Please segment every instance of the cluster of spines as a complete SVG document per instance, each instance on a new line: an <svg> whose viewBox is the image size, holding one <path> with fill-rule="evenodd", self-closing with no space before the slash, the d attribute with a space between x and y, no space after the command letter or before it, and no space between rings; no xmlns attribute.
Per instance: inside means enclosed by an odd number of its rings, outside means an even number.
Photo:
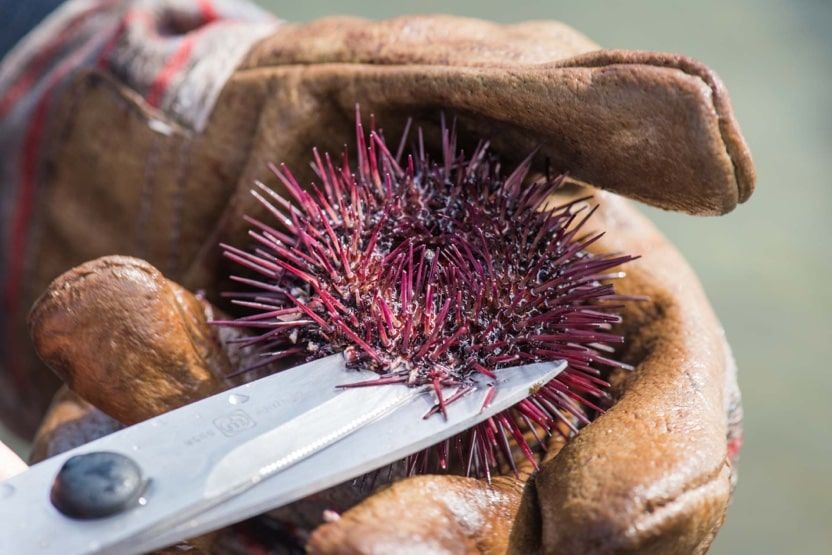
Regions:
<svg viewBox="0 0 832 555"><path fill-rule="evenodd" d="M356 133L358 155L355 173L345 150L340 164L314 150L313 168L320 183L304 189L286 166L270 168L292 200L259 182L253 194L276 221L275 226L247 216L254 247L250 251L223 244L224 255L256 275L231 277L251 289L231 301L254 312L223 324L258 330L256 335L240 341L263 351L260 363L241 370L246 371L289 357L315 358L343 350L349 363L376 370L380 377L350 387L401 384L432 387L437 403L425 417L444 412L449 404L470 393L475 372L492 378L504 368L539 361L565 359L569 368L516 405L464 433L407 459L409 473L419 473L454 467L470 474L488 476L501 461L517 472L511 446L512 440L532 463L536 461L529 437L545 450L544 434L566 429L571 435L608 401L603 369L628 366L609 357L623 337L611 331L625 297L616 294L610 281L623 274L611 271L635 256L592 254L587 249L604 234L583 231L594 210L584 197L556 207L547 206L564 177L528 182L531 155L506 178L483 141L467 159L456 147L454 132L443 125L441 163L435 163L426 155L421 129L412 153L401 163L407 132L394 156L380 133L372 129L367 137L357 116ZM484 393L483 406L495 396L493 385Z"/></svg>

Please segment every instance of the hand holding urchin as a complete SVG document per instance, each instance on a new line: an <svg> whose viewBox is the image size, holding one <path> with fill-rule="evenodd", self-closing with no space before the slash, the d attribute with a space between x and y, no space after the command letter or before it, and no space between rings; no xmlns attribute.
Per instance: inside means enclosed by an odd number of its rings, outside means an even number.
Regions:
<svg viewBox="0 0 832 555"><path fill-rule="evenodd" d="M659 541L684 541L690 546L701 540L698 534L684 535L687 523L715 527L721 518L722 500L728 493L731 466L723 466L700 483L700 469L689 464L691 455L711 457L711 453L701 451L702 436L725 434L725 413L703 410L702 401L728 393L730 384L716 381L721 376L730 380L731 376L719 362L729 359L720 333L687 269L674 252L637 213L615 196L599 193L599 210L588 219L589 209L579 210L575 201L587 198L582 192L557 190L557 181L545 180L517 189L513 185L525 170L512 174L513 178L500 179L493 175L494 165L483 160L484 175L494 179L471 182L440 179L419 181L439 188L467 184L466 195L482 195L486 190L495 193L493 206L487 198L482 207L517 208L519 199L530 201L524 218L513 218L510 223L523 222L529 226L506 225L506 219L483 218L480 224L497 223L495 238L527 229L532 242L542 232L536 254L559 253L555 256L532 256L512 242L509 249L501 248L498 241L489 245L488 255L474 244L466 246L494 264L512 262L511 270L520 268L516 253L535 263L515 275L522 277L534 269L534 288L545 294L553 280L564 286L549 301L554 303L552 310L539 310L539 325L558 324L564 320L548 318L555 313L567 318L574 313L591 316L588 331L576 324L575 329L589 333L590 348L579 346L572 332L556 327L545 335L567 334L568 351L594 357L602 343L618 338L606 329L610 312L598 308L614 308L625 314L619 332L626 341L620 355L629 363L639 367L628 379L629 370L615 380L620 384L612 391L618 402L609 413L588 427L561 452L562 442L557 435L541 443L549 447L541 473L535 478L535 488L526 488L524 504L520 510L523 481L531 469L525 460L518 479L503 465L510 475L481 480L427 476L400 482L316 531L310 547L328 552L351 546L363 552L374 545L441 545L452 551L475 543L490 552L499 552L509 547L523 551L540 542L553 542L542 534L560 533L559 529L536 529L540 517L552 522L567 522L575 510L610 511L602 518L612 527L601 536L564 534L555 537L554 542L570 545L586 541L625 545L646 540L627 531L633 522L639 522L640 514L659 515L647 533L660 532ZM158 368L154 357L137 353L127 344L146 343L147 353L163 352L183 370L177 382L188 390L202 381L200 377L205 371L220 381L238 371L256 367L263 358L269 363L279 360L288 349L302 349L292 354L308 354L309 349L326 352L351 347L355 362L373 365L382 374L378 381L433 383L432 364L422 365L435 352L453 358L436 357L448 374L437 376L440 381L455 380L464 388L466 372L495 371L487 365L509 366L518 362L513 358L492 360L460 356L457 350L478 344L462 340L456 329L473 325L460 310L459 318L450 318L452 301L462 303L462 297L455 294L442 297L450 288L448 283L429 278L430 268L424 260L436 261L433 276L440 276L439 261L443 260L456 276L462 261L465 268L477 267L478 260L465 257L455 241L439 244L431 243L434 249L449 248L452 255L443 259L436 255L418 257L419 247L410 243L416 236L405 218L388 230L393 236L402 227L409 230L398 251L404 257L396 263L377 266L391 269L396 279L386 279L387 289L375 282L368 298L348 289L351 281L326 268L325 259L334 271L334 263L319 256L324 243L315 246L313 241L325 241L322 231L313 231L302 212L308 211L321 216L310 203L315 192L305 193L293 183L284 169L281 174L288 182L290 191L299 197L295 203L284 205L294 216L280 220L291 227L281 231L261 222L256 222L253 238L259 249L251 253L233 248L228 250L229 255L250 269L262 274L259 278L241 278L244 283L257 286L234 303L256 312L234 323L255 329L259 334L252 337L229 335L235 329L209 328L206 322L213 317L210 307L164 279L149 265L130 259L103 259L86 265L59 279L33 310L33 328L42 355L49 364L67 374L69 383L79 384L82 396L97 399L98 405L114 414L133 403L137 407L146 407L149 399L156 403L163 402L153 381L140 379L148 372ZM545 430L560 416L569 424L572 417L583 418L586 414L576 399L594 400L586 392L600 394L607 388L591 373L593 388L585 388L588 365L579 366L589 360L570 356L570 363L577 363L579 370L561 382L549 384L554 392L566 394L527 400L531 403L516 407L490 428L481 432L487 441L478 440L475 432L459 440L453 449L441 447L428 458L427 454L412 459L406 472L434 470L457 453L461 453L454 470L461 473L486 474L498 457L510 465L514 460L511 447L524 444L512 422L533 431L536 423ZM60 345L78 329L84 329L88 338L97 335L118 350L129 352L131 388L111 397L99 379L93 386L87 381L72 378L86 374L90 367L100 365L100 350L83 356L77 348L71 353ZM347 508L366 494L359 486L358 492L337 487L314 500L306 500L292 505L277 515L283 522L314 523L320 517L320 508ZM593 269L595 264L621 264L629 256L608 258L603 252L648 252L648 259L665 263L667 267L657 268L642 261L628 261L628 277L618 282L620 299L649 294L651 301L615 307L592 295L613 296L610 286L598 282L618 275L605 275L606 269ZM119 298L119 305L130 306L142 298L148 298L174 309L154 312L158 323L151 327L140 325L125 311L116 319L95 320L101 309L92 301L113 295ZM402 311L401 293L410 290L409 275L423 277L423 288L416 285L411 290L423 293L407 297L426 301L428 284L437 284L437 291L426 331L415 330L418 310ZM653 501L639 493L645 484L661 485L649 493L657 499L678 495L682 505L675 502L644 512ZM362 203L352 203L360 197L356 181L355 195L350 195L350 202L330 206L339 216L333 219L355 216L354 208L368 208ZM536 211L535 193L547 195L555 191L557 208L552 211ZM409 510L409 520L392 527L380 520L382 512ZM655 476L666 474L675 464L684 468L680 484L665 484ZM487 269L487 264L480 264L482 275L479 282L491 287L491 294L505 291L487 277L500 275ZM336 279L326 286L344 285L350 294L336 299L322 287L325 279ZM526 331L526 327L499 327L504 335L496 340L512 341ZM523 341L506 354L510 357L534 356ZM475 303L485 291L472 280L465 292ZM427 521L440 510L445 521L440 535ZM643 465L643 461L658 451L663 466ZM687 398L690 381L697 382L701 396ZM375 270L371 259L363 267L354 267L354 275ZM694 481L696 489L677 494L674 488L684 488L687 480ZM196 347L202 353L203 367L188 354ZM239 349L231 362L216 353L228 353L232 346ZM247 350L252 344L265 348L265 358ZM466 220L454 211L454 217L444 225L458 225ZM364 349L372 349L376 341L384 342L388 345L376 345L377 362ZM345 258L349 247L361 246L360 242L345 242L341 243ZM419 221L443 222L444 216L434 220L419 211ZM411 341L404 343L404 328L411 321ZM613 367L624 365L602 354L602 361ZM471 361L471 368L450 365L448 361ZM368 230L368 237L379 237L381 228L377 225ZM362 335L355 333L363 321L371 322ZM441 330L447 330L440 340L432 334L434 329ZM440 204L439 208L467 206L462 203ZM414 180L404 179L399 185L413 188ZM364 246L352 252L360 257L369 250ZM540 452L528 457L533 465L539 460ZM544 295L530 294L527 298L548 300ZM489 303L482 300L478 314L487 309ZM112 352L105 359L119 360L118 352ZM282 277L270 285L262 279L278 277ZM167 330L164 342L159 342L160 330ZM484 524L471 529L471 518ZM445 172L443 164L432 167L436 172ZM494 308L511 307L511 302L502 302ZM599 238L599 227L607 228L607 234ZM432 346L419 356L420 349L427 343ZM393 201L406 199L401 195L391 195ZM601 505L592 504L597 491ZM572 294L575 306L564 302ZM217 365L209 361L225 359L225 364ZM403 358L401 350L405 345L410 348ZM443 210L432 210L432 216L443 214ZM388 235L388 247L397 248ZM539 496L534 493L539 487L546 493ZM278 198L269 195L273 203L282 203ZM314 235L298 241L308 231ZM125 344L111 339L125 337ZM505 519L519 510L519 517ZM522 454L528 456L531 449L522 449ZM535 222L541 224L532 235ZM385 277L386 271L372 275ZM516 296L519 288L509 288ZM506 440L515 445L505 448ZM342 175L351 177L353 173L346 171ZM583 240L578 239L580 233L587 235ZM82 345L95 346L87 340ZM711 358L718 353L722 360ZM422 207L421 201L411 206ZM73 276L86 276L82 281ZM554 271L550 264L558 262ZM247 360L239 360L242 352ZM446 319L438 318L445 311ZM469 166L462 163L460 171Z"/></svg>
<svg viewBox="0 0 832 555"><path fill-rule="evenodd" d="M97 235L94 245L78 219L47 218L42 252L32 278L37 290L71 265L106 253L131 251L140 215L105 209L115 200L140 198L145 169L96 150L99 144L129 144L130 160L186 149L193 171L179 174L175 156L159 158L158 168L186 180L180 191L176 179L158 182L160 193L185 194L189 202L179 251L188 270L170 274L193 289L203 286L214 299L224 273L214 259L219 239L239 247L248 224L238 216L253 207L246 200L254 179L269 180L265 162L276 159L302 170L315 143L334 152L344 143L356 99L388 126L402 125L409 114L421 125L434 125L439 108L458 115L460 138L493 137L495 150L512 168L536 144L544 145L533 166L542 171L544 157L576 179L654 204L693 213L723 213L748 197L753 185L753 169L722 85L707 68L681 56L604 51L576 55L596 48L587 39L558 24L532 24L503 27L476 21L430 16L375 23L343 18L283 28L257 47L227 85L206 131L193 137L177 130L161 139L146 127L150 115L120 81L97 74L79 81L76 101L61 102L55 125L66 130L65 148L57 149L49 190L63 207L115 232ZM511 475L488 482L456 476L423 476L400 481L315 532L309 549L327 552L413 547L459 549L578 552L624 549L688 552L707 548L727 506L735 438L729 426L737 412L733 367L720 328L689 268L657 231L620 197L595 191L598 212L585 224L586 231L603 229L608 233L588 249L593 252L642 254L643 258L626 264L627 278L616 283L619 295L649 295L650 303L627 303L621 310L624 345L619 358L637 369L612 376L615 405L545 463L520 500L525 484ZM226 352L222 329L204 330L207 316L192 309L201 306L147 265L121 258L117 264L91 263L84 268L102 290L136 274L116 271L116 265L143 267L152 289L116 287L129 300L159 299L165 307L167 338L154 352L171 351L186 383L215 367L192 355L213 340L219 346L207 353ZM128 341L115 345L114 357L130 361L133 385L112 396L97 392L104 410L120 396L122 407L129 407L134 394L145 408L168 401L136 376L155 368L146 356L163 335L136 324L129 330L147 340L147 348L137 352ZM92 303L85 313L81 294L71 304L74 319L87 314L85 341L97 333L105 337L131 324L129 310L123 319L101 318ZM172 229L158 210L145 236L150 262L167 267ZM59 353L45 359L77 376L103 363L94 350ZM68 300L92 281L58 282L50 289ZM32 327L37 337L53 312L33 311ZM101 118L120 113L131 125L100 126ZM192 349L192 332L211 341ZM67 326L65 338L70 345L79 327ZM441 151L429 141L438 133L426 133L426 150ZM99 380L94 388L105 390L113 380ZM389 514L407 514L391 524ZM87 206L76 199L96 199Z"/></svg>

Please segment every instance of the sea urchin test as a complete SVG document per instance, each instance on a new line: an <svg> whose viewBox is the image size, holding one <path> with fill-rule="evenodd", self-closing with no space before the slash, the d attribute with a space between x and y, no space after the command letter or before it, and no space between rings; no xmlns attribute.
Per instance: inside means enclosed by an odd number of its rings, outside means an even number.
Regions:
<svg viewBox="0 0 832 555"><path fill-rule="evenodd" d="M394 154L379 131L366 134L358 116L356 124L357 151L353 166L346 150L338 163L314 150L312 164L318 181L304 189L286 166L272 168L287 196L259 183L253 193L271 215L265 221L248 217L252 245L249 250L223 244L224 255L241 266L243 275L231 277L248 289L231 295L249 314L220 324L249 328L255 334L244 342L263 351L258 365L240 369L241 373L289 357L308 360L343 351L350 366L374 370L379 378L357 384L366 387L399 384L432 386L436 404L428 416L444 412L447 406L471 390L470 377L477 373L493 377L503 368L538 361L565 359L568 369L522 401L460 435L408 458L408 473L430 472L455 466L470 475L489 475L502 463L517 471L511 442L535 465L534 444L545 447L541 435L558 431L571 436L609 403L607 372L629 366L612 358L615 345L624 339L613 331L622 302L632 298L616 294L611 280L622 275L613 269L637 257L625 254L597 254L588 249L604 234L582 231L595 210L585 197L552 207L552 195L562 186L564 176L530 179L531 156L504 177L499 160L482 141L469 157L457 149L454 131L442 125L442 153L436 162L426 153L421 129L406 156L407 132ZM493 397L493 387L482 395L484 406Z"/></svg>

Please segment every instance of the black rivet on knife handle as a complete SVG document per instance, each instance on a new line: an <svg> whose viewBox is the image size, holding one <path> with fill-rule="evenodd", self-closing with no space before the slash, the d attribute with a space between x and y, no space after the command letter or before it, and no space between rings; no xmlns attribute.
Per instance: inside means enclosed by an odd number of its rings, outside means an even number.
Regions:
<svg viewBox="0 0 832 555"><path fill-rule="evenodd" d="M144 490L145 484L139 467L130 457L114 452L94 452L70 457L64 464L54 480L50 498L53 505L66 516L77 519L96 519L120 513L136 505Z"/></svg>

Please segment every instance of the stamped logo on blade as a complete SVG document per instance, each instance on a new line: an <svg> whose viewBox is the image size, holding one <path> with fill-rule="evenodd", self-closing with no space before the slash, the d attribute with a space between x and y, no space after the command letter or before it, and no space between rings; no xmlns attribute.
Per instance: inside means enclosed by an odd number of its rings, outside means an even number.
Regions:
<svg viewBox="0 0 832 555"><path fill-rule="evenodd" d="M255 427L256 423L247 413L241 410L237 410L233 412L217 418L213 420L215 427L224 435L228 437L233 436L245 430Z"/></svg>

